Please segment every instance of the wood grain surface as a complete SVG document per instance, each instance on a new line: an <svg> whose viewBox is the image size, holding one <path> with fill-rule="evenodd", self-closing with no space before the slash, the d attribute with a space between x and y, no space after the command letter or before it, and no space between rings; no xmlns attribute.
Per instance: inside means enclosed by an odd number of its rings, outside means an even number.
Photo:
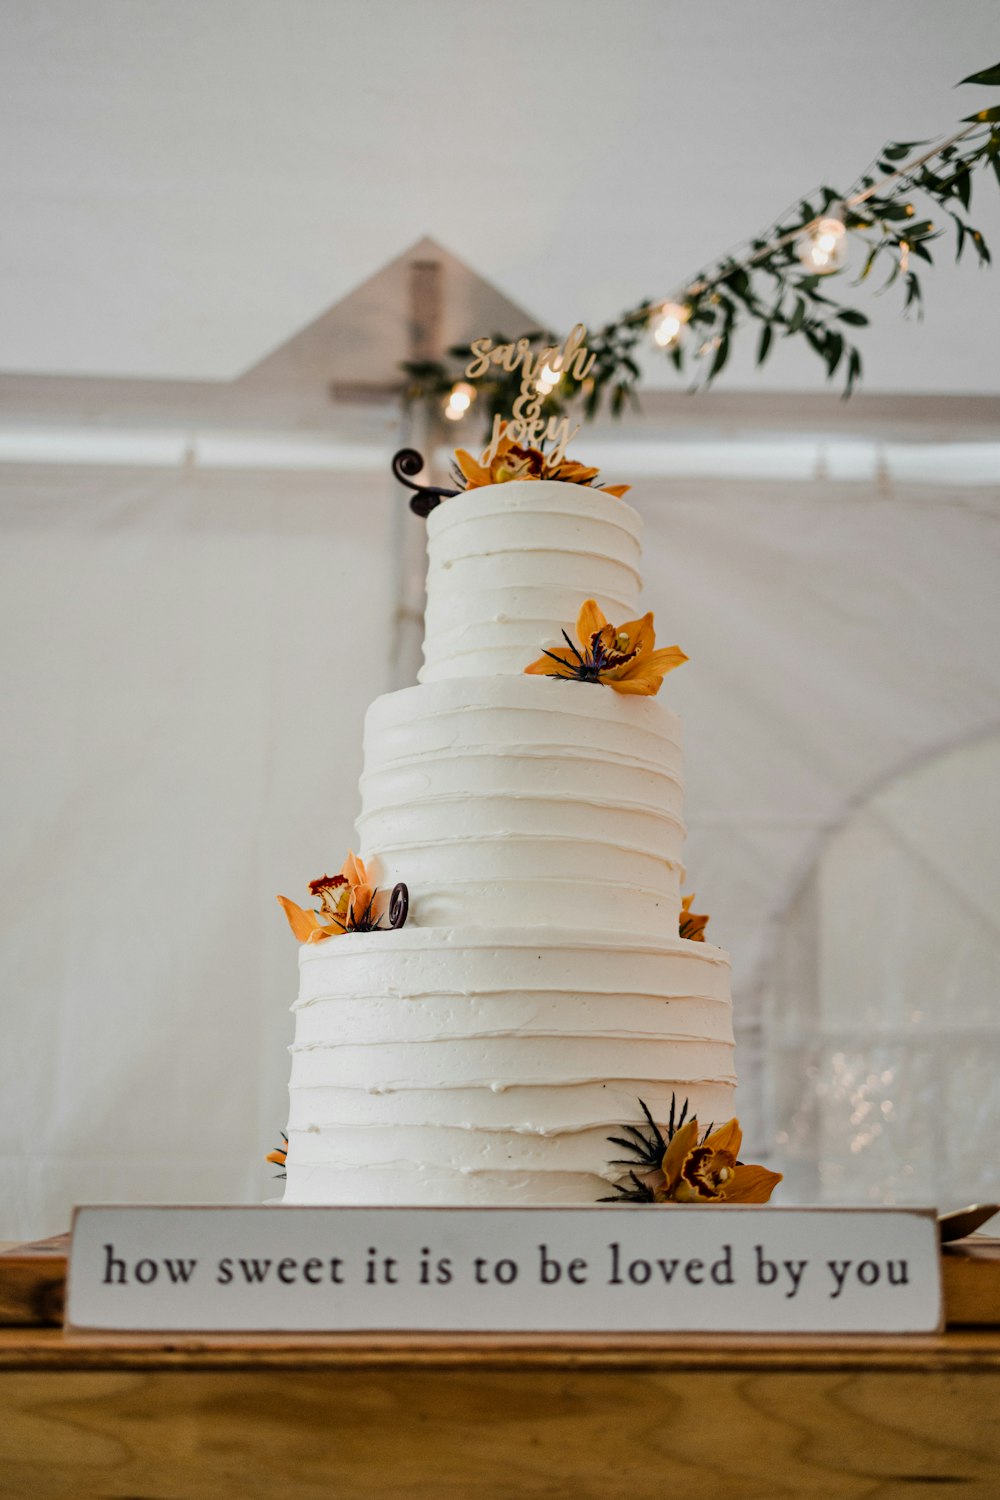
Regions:
<svg viewBox="0 0 1000 1500"><path fill-rule="evenodd" d="M419 1370L349 1370L34 1374L0 1378L5 1417L0 1427L0 1493L11 1500L241 1500L272 1495L287 1500L514 1500L515 1496L576 1500L782 1500L786 1497L919 1497L997 1500L1000 1469L997 1375L838 1371L791 1373L429 1369Z"/></svg>
<svg viewBox="0 0 1000 1500"><path fill-rule="evenodd" d="M344 1500L542 1500L781 1500L794 1496L998 1500L1000 1489L1000 1331L962 1332L926 1338L806 1339L647 1336L622 1342L608 1337L290 1337L66 1335L55 1329L6 1329L0 1337L0 1493L7 1500Z"/></svg>
<svg viewBox="0 0 1000 1500"><path fill-rule="evenodd" d="M927 1336L652 1334L496 1334L360 1333L330 1334L153 1334L69 1332L53 1328L0 1328L0 1372L273 1370L281 1371L458 1368L538 1370L623 1370L629 1372L824 1372L829 1371L933 1373L962 1372L1000 1374L1000 1330L971 1330Z"/></svg>
<svg viewBox="0 0 1000 1500"><path fill-rule="evenodd" d="M9 1303L22 1325L0 1328L0 1497L5 1500L432 1500L775 1500L801 1496L843 1500L1000 1500L1000 1327L984 1327L925 1337L532 1334L162 1335L67 1333L59 1327L26 1326L28 1318L58 1317L59 1240L7 1258ZM962 1322L995 1323L999 1282L996 1241L944 1261L950 1313Z"/></svg>

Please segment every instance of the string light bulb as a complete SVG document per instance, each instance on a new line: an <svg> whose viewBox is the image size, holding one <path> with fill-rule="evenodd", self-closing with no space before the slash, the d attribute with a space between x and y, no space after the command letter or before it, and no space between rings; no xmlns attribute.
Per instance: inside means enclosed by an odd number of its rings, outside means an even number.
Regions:
<svg viewBox="0 0 1000 1500"><path fill-rule="evenodd" d="M466 414L476 398L477 394L475 387L467 382L458 382L450 389L444 408L444 414L447 419L454 421L461 420Z"/></svg>
<svg viewBox="0 0 1000 1500"><path fill-rule="evenodd" d="M544 396L548 396L561 379L561 371L554 369L551 365L545 364L539 374L536 384L537 391Z"/></svg>
<svg viewBox="0 0 1000 1500"><path fill-rule="evenodd" d="M833 213L817 221L801 239L797 248L799 259L807 269L815 274L826 275L841 269L846 260L848 248L847 233L841 211L840 217Z"/></svg>
<svg viewBox="0 0 1000 1500"><path fill-rule="evenodd" d="M690 311L687 306L673 301L669 301L660 305L654 316L653 337L654 341L660 348L670 349L680 342L684 326L689 319Z"/></svg>

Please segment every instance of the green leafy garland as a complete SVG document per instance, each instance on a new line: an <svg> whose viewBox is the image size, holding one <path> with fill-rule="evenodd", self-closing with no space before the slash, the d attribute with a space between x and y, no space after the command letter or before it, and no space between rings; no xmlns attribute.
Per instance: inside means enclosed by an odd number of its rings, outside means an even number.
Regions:
<svg viewBox="0 0 1000 1500"><path fill-rule="evenodd" d="M726 365L736 336L752 321L759 325L756 362L763 365L778 337L803 339L825 364L828 379L841 372L847 397L860 379L863 361L849 331L867 325L867 315L826 295L825 286L841 267L811 273L801 262L800 247L830 217L865 244L865 261L854 286L885 269L884 289L901 281L905 309L921 314L922 287L912 261L934 264L929 245L947 232L919 212L914 200L923 194L952 220L957 262L968 247L982 266L992 261L981 231L968 220L975 172L990 167L1000 184L1000 105L964 118L961 130L913 158L910 154L928 142L889 142L866 173L846 193L824 185L734 254L725 254L688 280L681 291L665 302L647 299L588 336L588 346L597 359L583 384L565 375L548 395L543 410L553 416L579 400L585 417L593 418L605 403L615 417L636 400L641 373L635 352L668 308L676 309L689 335L671 340L665 352L680 373L695 362L695 386L708 387ZM447 360L404 363L406 402L442 403L460 376L470 353L465 345L449 348ZM487 427L495 415L508 415L520 390L519 375L495 366L476 386ZM963 84L1000 88L1000 63L962 80ZM550 330L536 329L513 336L527 339L534 348L561 342ZM509 334L493 333L494 344L512 342Z"/></svg>

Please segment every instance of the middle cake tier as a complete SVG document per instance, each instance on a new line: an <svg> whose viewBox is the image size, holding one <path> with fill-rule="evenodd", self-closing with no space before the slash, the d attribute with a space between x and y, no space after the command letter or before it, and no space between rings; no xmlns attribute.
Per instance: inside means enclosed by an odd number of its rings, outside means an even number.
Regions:
<svg viewBox="0 0 1000 1500"><path fill-rule="evenodd" d="M358 833L365 856L375 858L378 883L388 889L401 880L409 887L411 921L422 927L549 926L677 935L684 838L679 717L655 698L619 695L606 686L530 676L440 679L375 699L366 716Z"/></svg>

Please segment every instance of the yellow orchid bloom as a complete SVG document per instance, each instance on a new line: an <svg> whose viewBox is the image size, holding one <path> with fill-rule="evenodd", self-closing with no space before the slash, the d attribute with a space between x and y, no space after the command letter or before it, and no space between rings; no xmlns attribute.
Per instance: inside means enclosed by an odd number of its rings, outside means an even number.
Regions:
<svg viewBox="0 0 1000 1500"><path fill-rule="evenodd" d="M284 1143L283 1147L278 1147L274 1149L266 1155L265 1160L272 1163L282 1166L286 1165L288 1142L288 1138L284 1131L281 1131Z"/></svg>
<svg viewBox="0 0 1000 1500"><path fill-rule="evenodd" d="M309 888L312 895L320 900L320 911L305 909L285 896L278 896L294 935L303 943L317 943L350 931L368 931L377 929L387 901L374 885L364 862L350 850L339 875L325 876L311 882Z"/></svg>
<svg viewBox="0 0 1000 1500"><path fill-rule="evenodd" d="M679 936L685 940L706 942L705 929L710 919L707 914L703 915L694 913L691 909L695 896L693 892L682 898L682 908L679 919Z"/></svg>
<svg viewBox="0 0 1000 1500"><path fill-rule="evenodd" d="M564 631L567 646L544 651L542 656L524 669L525 673L607 684L619 693L649 696L658 693L665 674L689 659L678 646L656 649L653 612L619 627L610 626L595 600L589 598L581 607L576 626L579 649Z"/></svg>
<svg viewBox="0 0 1000 1500"><path fill-rule="evenodd" d="M554 464L541 449L517 446L506 435L506 422L501 429L502 435L492 460L488 460L488 449L484 451L479 462L465 450L457 450L455 454L456 465L469 490L497 483L525 480L556 480L590 486L599 476L599 470L564 458ZM605 493L621 498L629 489L629 485L601 486Z"/></svg>
<svg viewBox="0 0 1000 1500"><path fill-rule="evenodd" d="M734 1118L711 1133L699 1144L699 1126L695 1117L675 1131L660 1163L664 1182L654 1191L658 1202L697 1203L716 1202L766 1203L783 1176L761 1166L741 1163L737 1159L742 1142L742 1133L738 1120Z"/></svg>

